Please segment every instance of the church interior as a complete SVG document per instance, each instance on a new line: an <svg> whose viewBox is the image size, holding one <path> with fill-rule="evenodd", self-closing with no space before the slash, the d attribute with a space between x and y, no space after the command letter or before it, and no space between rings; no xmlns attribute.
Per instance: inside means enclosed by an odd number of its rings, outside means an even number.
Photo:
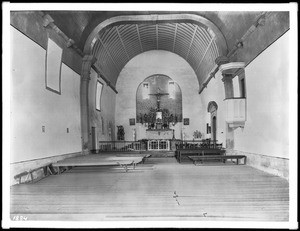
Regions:
<svg viewBox="0 0 300 231"><path fill-rule="evenodd" d="M11 124L10 163L10 220L81 221L177 221L239 221L288 222L290 218L290 176L289 111L290 11L112 11L90 10L50 10L10 11L10 68L11 100L10 117Z"/></svg>

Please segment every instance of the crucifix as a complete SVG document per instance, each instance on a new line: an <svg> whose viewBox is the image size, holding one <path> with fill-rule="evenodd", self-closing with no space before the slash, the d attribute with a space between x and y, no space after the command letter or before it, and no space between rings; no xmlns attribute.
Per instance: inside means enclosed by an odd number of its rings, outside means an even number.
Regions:
<svg viewBox="0 0 300 231"><path fill-rule="evenodd" d="M157 111L160 111L160 97L165 95L169 95L169 93L162 93L161 94L160 89L158 86L157 93L155 94L150 94L148 95L153 95L157 97Z"/></svg>

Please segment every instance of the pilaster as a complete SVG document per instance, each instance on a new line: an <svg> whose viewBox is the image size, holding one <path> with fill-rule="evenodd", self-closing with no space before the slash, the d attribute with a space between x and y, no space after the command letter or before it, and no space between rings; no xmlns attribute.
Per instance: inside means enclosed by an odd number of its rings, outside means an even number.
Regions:
<svg viewBox="0 0 300 231"><path fill-rule="evenodd" d="M82 150L83 154L87 154L91 148L90 132L89 115L89 96L88 98L89 92L89 83L91 78L90 77L90 73L92 65L95 63L96 59L93 55L87 55L83 58L82 62L81 81L80 88L80 92L81 114L81 123L82 145Z"/></svg>

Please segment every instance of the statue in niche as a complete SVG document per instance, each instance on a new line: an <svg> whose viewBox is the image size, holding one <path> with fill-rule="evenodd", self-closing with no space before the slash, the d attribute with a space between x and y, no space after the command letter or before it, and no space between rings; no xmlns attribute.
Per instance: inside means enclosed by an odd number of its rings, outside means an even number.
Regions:
<svg viewBox="0 0 300 231"><path fill-rule="evenodd" d="M171 114L168 119L168 122L171 123L175 124L175 122L173 114Z"/></svg>
<svg viewBox="0 0 300 231"><path fill-rule="evenodd" d="M149 123L147 114L145 113L143 117L143 120L146 122L144 123Z"/></svg>
<svg viewBox="0 0 300 231"><path fill-rule="evenodd" d="M117 135L117 140L124 140L124 134L125 136L124 127L121 125L116 127L118 128Z"/></svg>
<svg viewBox="0 0 300 231"><path fill-rule="evenodd" d="M164 129L168 129L169 127L169 121L170 113L168 109L164 109L162 110L163 118L163 127Z"/></svg>
<svg viewBox="0 0 300 231"><path fill-rule="evenodd" d="M178 116L176 114L174 119L175 123L179 122L178 121Z"/></svg>
<svg viewBox="0 0 300 231"><path fill-rule="evenodd" d="M137 123L141 122L139 123L143 124L145 123L142 113L141 112L138 117L137 115Z"/></svg>

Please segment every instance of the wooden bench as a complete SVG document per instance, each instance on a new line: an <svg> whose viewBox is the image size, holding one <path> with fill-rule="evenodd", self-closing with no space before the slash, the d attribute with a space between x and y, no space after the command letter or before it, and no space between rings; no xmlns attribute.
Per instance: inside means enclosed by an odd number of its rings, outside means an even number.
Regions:
<svg viewBox="0 0 300 231"><path fill-rule="evenodd" d="M209 155L223 155L227 152L226 151L225 149L215 149L209 148L211 149L180 149L176 150L175 155L176 159L180 164L183 156L188 156L192 154L204 156Z"/></svg>
<svg viewBox="0 0 300 231"><path fill-rule="evenodd" d="M14 179L16 179L20 185L22 182L22 177L25 176L26 176L25 182L28 182L33 183L35 179L34 180L33 173L38 170L43 169L44 173L45 176L50 175L54 174L53 173L52 168L51 170L51 165L47 165L32 169L31 169L27 171L22 172L14 176Z"/></svg>
<svg viewBox="0 0 300 231"><path fill-rule="evenodd" d="M124 153L120 154L115 155L118 157L124 156L127 157L142 157L142 163L144 164L146 160L146 159L151 157L151 154L140 154L128 153L130 154L126 153L122 154Z"/></svg>
<svg viewBox="0 0 300 231"><path fill-rule="evenodd" d="M87 159L85 162L83 158L72 159L68 159L55 163L52 164L53 168L57 168L57 171L59 175L62 171L60 170L66 167L69 168L80 166L120 166L124 168L125 172L128 172L128 166L133 166L133 170L137 166L135 165L143 161L144 157L113 157L105 158L105 157L101 159L97 158L98 159Z"/></svg>
<svg viewBox="0 0 300 231"><path fill-rule="evenodd" d="M195 165L198 165L199 161L202 164L204 160L210 160L215 159L223 161L224 164L226 159L235 159L238 166L239 162L239 159L244 159L243 163L245 166L247 157L244 155L212 155L210 156L188 156L188 158L192 160Z"/></svg>

